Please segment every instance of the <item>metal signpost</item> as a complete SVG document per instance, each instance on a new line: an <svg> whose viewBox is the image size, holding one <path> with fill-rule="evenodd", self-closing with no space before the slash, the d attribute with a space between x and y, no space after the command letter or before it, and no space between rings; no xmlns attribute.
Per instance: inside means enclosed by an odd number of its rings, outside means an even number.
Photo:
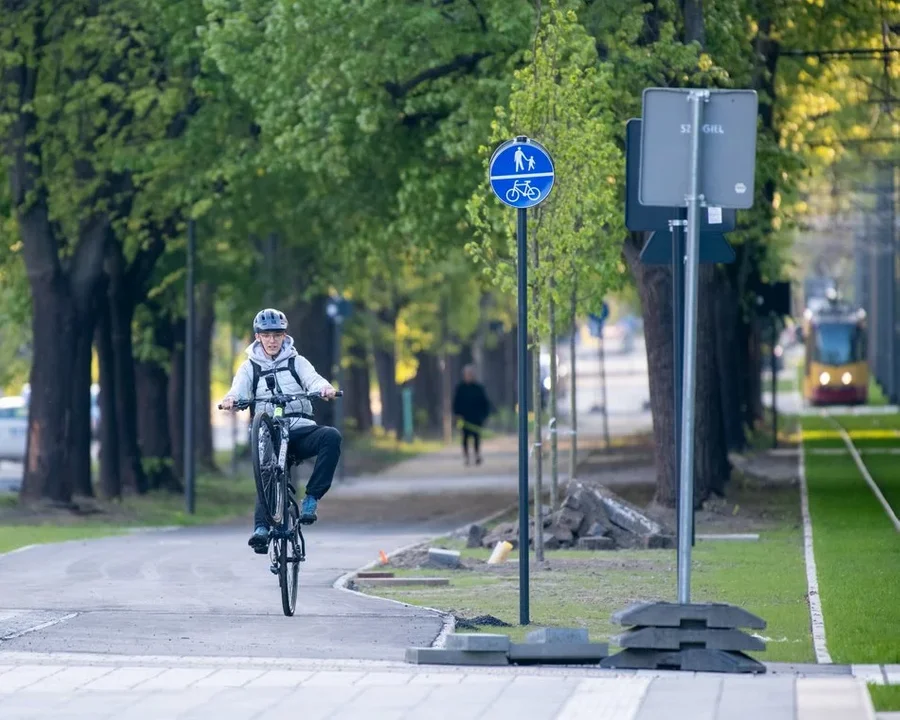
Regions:
<svg viewBox="0 0 900 720"><path fill-rule="evenodd" d="M552 160L548 152L542 145L524 136L502 143L494 152L489 165L489 180L493 191L502 202L517 209L518 339L518 433L519 469L519 529L520 625L529 625L529 599L528 428L527 339L527 209L543 202L552 190L555 173Z"/></svg>
<svg viewBox="0 0 900 720"><path fill-rule="evenodd" d="M616 639L623 651L602 661L603 667L652 669L665 667L696 671L765 672L765 666L744 653L748 650L765 650L764 641L736 629L744 627L765 629L765 621L740 608L724 604L690 604L691 529L693 510L694 434L694 400L696 384L698 273L701 256L701 207L747 209L753 204L758 100L755 91L651 88L643 92L639 197L640 205L668 208L686 207L686 234L683 365L684 372L681 403L681 419L678 527L678 603L643 603L613 614L613 622L634 627Z"/></svg>
<svg viewBox="0 0 900 720"><path fill-rule="evenodd" d="M677 505L680 509L680 482L682 394L683 390L684 295L687 211L685 207L660 207L641 204L639 198L642 120L635 118L626 122L626 201L625 212L626 226L630 231L651 233L640 255L640 261L644 264L671 265L673 270L672 312L673 316L673 359L675 475ZM736 228L736 209L708 206L701 215L699 263L703 264L730 263L737 259L724 234ZM694 511L691 515L691 544L694 545ZM671 244L667 243L663 230L671 235Z"/></svg>
<svg viewBox="0 0 900 720"><path fill-rule="evenodd" d="M334 325L333 344L333 362L332 377L336 380L339 389L343 389L342 352L342 335L343 323L352 313L352 306L342 295L331 295L326 303L326 314ZM334 419L335 427L340 433L344 433L343 410L342 403L334 403ZM344 464L342 458L339 458L337 470L339 482L344 480Z"/></svg>

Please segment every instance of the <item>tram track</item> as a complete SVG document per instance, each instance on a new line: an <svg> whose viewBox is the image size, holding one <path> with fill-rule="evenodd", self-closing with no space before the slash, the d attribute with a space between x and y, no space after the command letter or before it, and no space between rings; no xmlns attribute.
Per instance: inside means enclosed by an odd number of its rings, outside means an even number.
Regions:
<svg viewBox="0 0 900 720"><path fill-rule="evenodd" d="M828 410L821 410L820 416L830 422L837 431L854 461L860 473L891 521L896 531L900 533L900 519L878 486L865 464L860 453L846 429Z"/></svg>

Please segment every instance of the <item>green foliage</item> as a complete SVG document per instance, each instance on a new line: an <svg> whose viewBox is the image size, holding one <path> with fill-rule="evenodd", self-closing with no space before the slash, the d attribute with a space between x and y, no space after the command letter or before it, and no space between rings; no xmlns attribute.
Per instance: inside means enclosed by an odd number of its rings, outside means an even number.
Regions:
<svg viewBox="0 0 900 720"><path fill-rule="evenodd" d="M620 246L624 231L616 179L623 174L624 158L615 144L609 65L599 63L594 43L567 2L561 7L552 0L540 22L533 49L526 57L529 64L516 71L507 108L498 107L490 141L497 143L522 134L542 142L554 159L556 179L549 198L531 213L530 241L538 243L540 259L536 265L531 254L528 269L530 286L537 289L544 302L530 303L530 325L537 339L548 331L544 303L551 299L558 307L567 306L573 282L578 279L581 297L591 299L591 309L602 294L616 287L624 269L620 260ZM515 215L496 199L485 180L469 202L469 213L480 242L470 242L466 248L484 267L485 274L504 292L514 294L516 286L516 252ZM482 145L481 152L486 168L491 148Z"/></svg>

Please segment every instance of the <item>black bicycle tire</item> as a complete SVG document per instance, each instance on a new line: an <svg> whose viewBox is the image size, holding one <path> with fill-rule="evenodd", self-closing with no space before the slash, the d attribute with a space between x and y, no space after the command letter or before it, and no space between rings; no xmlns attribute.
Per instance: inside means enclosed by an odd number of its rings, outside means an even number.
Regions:
<svg viewBox="0 0 900 720"><path fill-rule="evenodd" d="M295 613L298 590L299 572L298 552L299 541L293 544L289 538L280 538L279 543L279 584L281 589L282 605L284 614L289 617ZM289 497L286 503L284 527L292 527L295 535L299 524L299 513L296 505Z"/></svg>
<svg viewBox="0 0 900 720"><path fill-rule="evenodd" d="M274 516L273 509L270 504L270 500L266 495L260 466L259 449L259 434L261 426L265 423L268 428L270 436L273 441L273 452L276 458L280 448L275 446L275 440L277 433L274 421L266 412L260 412L255 415L251 426L250 445L253 470L258 499L263 508L266 521L269 526L274 525Z"/></svg>

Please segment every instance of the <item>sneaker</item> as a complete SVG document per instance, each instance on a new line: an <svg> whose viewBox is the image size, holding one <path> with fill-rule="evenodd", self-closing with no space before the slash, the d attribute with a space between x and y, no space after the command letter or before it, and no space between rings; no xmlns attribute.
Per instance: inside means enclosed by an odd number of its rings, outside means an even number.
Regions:
<svg viewBox="0 0 900 720"><path fill-rule="evenodd" d="M248 541L248 545L253 548L257 554L264 554L268 551L269 533L267 528L263 526L257 526Z"/></svg>
<svg viewBox="0 0 900 720"><path fill-rule="evenodd" d="M317 500L311 496L306 495L301 504L299 522L302 524L312 524L317 520L317 516L316 512L317 508Z"/></svg>
<svg viewBox="0 0 900 720"><path fill-rule="evenodd" d="M481 465L482 463L482 458L480 455L476 457L476 465Z"/></svg>

